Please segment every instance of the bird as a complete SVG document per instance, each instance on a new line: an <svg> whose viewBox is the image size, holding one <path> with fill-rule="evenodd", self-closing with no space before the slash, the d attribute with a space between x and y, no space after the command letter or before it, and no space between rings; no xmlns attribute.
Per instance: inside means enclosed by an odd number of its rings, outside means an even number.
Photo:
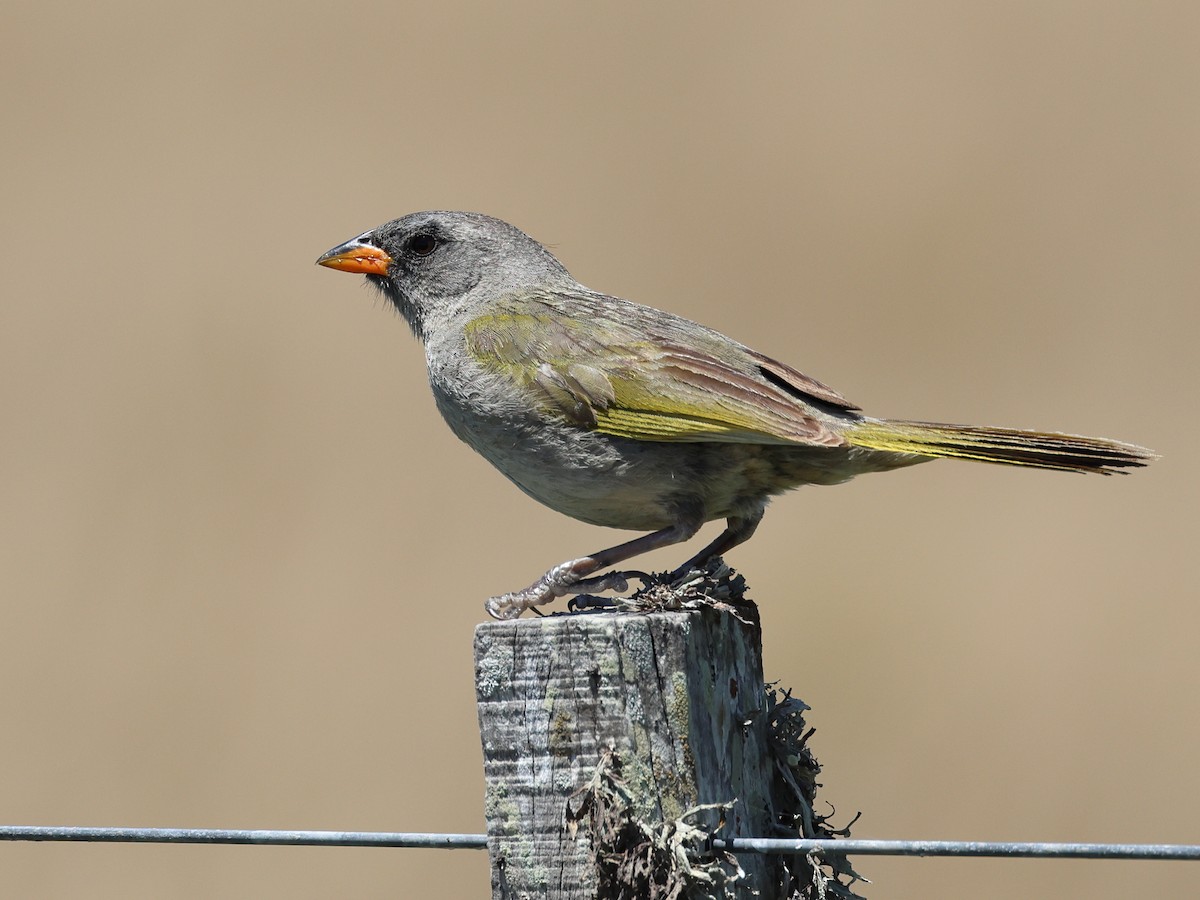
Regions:
<svg viewBox="0 0 1200 900"><path fill-rule="evenodd" d="M338 245L319 257L317 265L364 276L398 311L424 346L429 383L438 409L451 430L534 500L588 524L645 532L635 539L557 564L527 587L488 598L484 607L493 618L510 619L571 593L626 589L628 573L610 569L646 552L688 541L709 521L726 520L723 532L673 573L680 577L752 537L772 497L803 485L838 484L864 473L894 470L942 457L1071 472L1111 474L1146 465L1157 455L1135 444L1069 434L871 417L831 387L712 329L675 314L589 289L575 280L551 251L513 225L479 212L425 211L405 215Z"/></svg>

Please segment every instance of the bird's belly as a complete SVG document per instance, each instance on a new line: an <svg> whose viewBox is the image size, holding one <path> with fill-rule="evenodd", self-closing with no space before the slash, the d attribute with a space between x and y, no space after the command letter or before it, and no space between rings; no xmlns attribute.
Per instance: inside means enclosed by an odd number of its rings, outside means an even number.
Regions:
<svg viewBox="0 0 1200 900"><path fill-rule="evenodd" d="M852 476L843 449L729 443L640 441L588 430L524 405L510 392L498 391L486 376L470 380L472 391L463 393L433 388L440 412L457 436L486 458L525 493L554 510L591 524L641 531L659 530L687 519L702 521L748 515L761 509L771 496L806 483L836 483Z"/></svg>
<svg viewBox="0 0 1200 900"><path fill-rule="evenodd" d="M656 530L674 524L677 518L672 479L662 464L637 448L620 445L630 443L560 425L497 423L492 426L477 421L468 429L455 429L463 439L519 487L522 491L550 508L590 524L636 530Z"/></svg>
<svg viewBox="0 0 1200 900"><path fill-rule="evenodd" d="M779 491L772 466L764 456L764 448L750 445L648 442L615 437L553 421L510 416L499 418L459 415L439 403L453 431L532 498L557 511L590 524L641 531L655 531L694 517L704 521L746 514L764 504L768 496Z"/></svg>

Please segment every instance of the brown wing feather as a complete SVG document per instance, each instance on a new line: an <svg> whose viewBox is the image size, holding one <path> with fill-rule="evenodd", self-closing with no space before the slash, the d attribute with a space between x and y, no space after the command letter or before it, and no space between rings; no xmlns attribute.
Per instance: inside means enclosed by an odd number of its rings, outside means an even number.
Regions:
<svg viewBox="0 0 1200 900"><path fill-rule="evenodd" d="M654 309L599 295L556 293L538 296L520 295L498 302L493 310L469 323L468 345L483 365L532 387L575 424L623 437L655 441L705 441L846 446L836 420L853 416L856 407L829 388L710 329Z"/></svg>
<svg viewBox="0 0 1200 900"><path fill-rule="evenodd" d="M802 400L822 402L846 411L860 411L861 407L849 401L833 389L814 379L778 361L747 348L748 354L757 361L760 370L768 380Z"/></svg>

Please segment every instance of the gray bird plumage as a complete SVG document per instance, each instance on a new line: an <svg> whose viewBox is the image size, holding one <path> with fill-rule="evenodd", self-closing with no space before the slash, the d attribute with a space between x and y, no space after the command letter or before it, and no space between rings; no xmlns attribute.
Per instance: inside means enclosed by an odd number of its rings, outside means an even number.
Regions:
<svg viewBox="0 0 1200 900"><path fill-rule="evenodd" d="M681 572L727 550L751 536L772 496L804 484L835 484L866 472L889 470L945 456L1031 467L1105 474L1148 463L1154 454L1134 445L1074 435L870 418L834 390L711 329L672 314L593 291L579 284L543 246L508 223L473 212L423 212L402 217L330 250L317 261L332 268L364 274L388 297L424 344L429 378L438 408L453 431L529 495L552 508L588 523L651 532L629 542L558 565L524 590L493 597L486 606L492 615L506 619L569 592L624 587L623 573L596 574L641 553L688 539L708 520L727 519L727 529L681 568Z"/></svg>

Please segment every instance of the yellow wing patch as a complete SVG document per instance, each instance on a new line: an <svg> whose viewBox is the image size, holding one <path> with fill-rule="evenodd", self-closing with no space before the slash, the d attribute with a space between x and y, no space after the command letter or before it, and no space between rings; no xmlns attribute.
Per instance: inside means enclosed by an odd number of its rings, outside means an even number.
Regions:
<svg viewBox="0 0 1200 900"><path fill-rule="evenodd" d="M576 425L619 437L645 441L724 442L839 445L843 439L823 427L801 403L762 377L754 378L756 362L747 356L742 369L700 346L687 346L646 334L621 321L587 321L569 316L562 310L499 312L478 317L465 327L468 348L473 357L488 370L509 377L547 411L552 411Z"/></svg>

